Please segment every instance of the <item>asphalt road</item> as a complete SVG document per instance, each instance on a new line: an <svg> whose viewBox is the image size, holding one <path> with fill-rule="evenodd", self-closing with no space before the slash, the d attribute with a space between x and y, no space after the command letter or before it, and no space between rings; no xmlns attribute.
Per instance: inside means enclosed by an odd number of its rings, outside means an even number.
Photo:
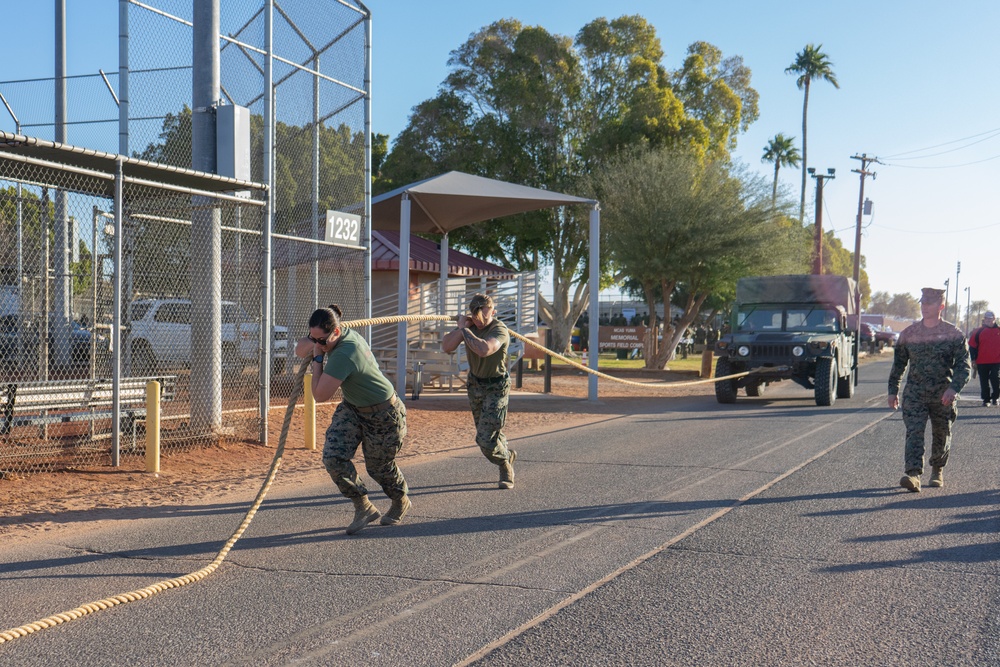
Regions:
<svg viewBox="0 0 1000 667"><path fill-rule="evenodd" d="M960 410L945 487L914 494L900 489L903 427L899 415L884 408L888 360L865 364L857 396L820 409L805 390L784 382L762 397L724 406L702 397L634 401L634 416L517 440L516 489L497 491L496 472L475 449L406 466L414 507L403 526L369 528L350 538L342 533L353 509L321 474L297 486L282 485L280 476L254 521L217 572L197 583L95 614L0 645L0 664L9 665L587 665L1000 665L1000 529L1000 410L978 407L978 387L970 387ZM165 508L154 519L110 519L80 529L0 544L0 628L13 628L96 600L198 570L211 561L242 518L252 498L246 502ZM388 501L374 490L371 497L384 509Z"/></svg>

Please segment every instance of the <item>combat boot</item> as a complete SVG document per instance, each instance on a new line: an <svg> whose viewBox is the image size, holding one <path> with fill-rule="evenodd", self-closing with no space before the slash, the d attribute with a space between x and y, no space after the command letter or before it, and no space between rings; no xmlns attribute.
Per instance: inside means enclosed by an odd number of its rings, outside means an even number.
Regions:
<svg viewBox="0 0 1000 667"><path fill-rule="evenodd" d="M943 471L942 467L934 466L932 468L932 474L930 479L929 486L934 487L944 487L943 476Z"/></svg>
<svg viewBox="0 0 1000 667"><path fill-rule="evenodd" d="M500 476L498 486L501 489L510 489L514 487L514 473L512 465L516 458L517 454L515 450L509 450L509 458L500 465Z"/></svg>
<svg viewBox="0 0 1000 667"><path fill-rule="evenodd" d="M367 495L359 498L352 498L355 508L355 515L353 521L347 528L345 532L349 535L355 534L362 529L369 523L380 518L381 514L377 508L369 502Z"/></svg>
<svg viewBox="0 0 1000 667"><path fill-rule="evenodd" d="M919 477L915 475L904 475L900 481L900 486L913 492L919 492L921 488L921 485Z"/></svg>
<svg viewBox="0 0 1000 667"><path fill-rule="evenodd" d="M381 525L397 525L401 523L402 519L411 507L411 503L407 495L403 495L398 499L394 499L388 512L382 516Z"/></svg>

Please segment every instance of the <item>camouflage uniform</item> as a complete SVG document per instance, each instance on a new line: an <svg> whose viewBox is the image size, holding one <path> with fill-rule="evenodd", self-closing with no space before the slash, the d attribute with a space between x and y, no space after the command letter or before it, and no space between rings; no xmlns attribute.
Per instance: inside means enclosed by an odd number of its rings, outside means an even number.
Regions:
<svg viewBox="0 0 1000 667"><path fill-rule="evenodd" d="M397 500L408 493L406 482L395 461L407 432L405 404L396 396L394 388L381 372L365 340L355 331L347 330L329 354L323 372L342 381L341 388L344 399L336 409L326 433L326 439L323 452L323 463L335 484L344 495L352 500L366 497L367 489L359 478L352 460L361 443L367 472L382 488L389 498Z"/></svg>
<svg viewBox="0 0 1000 667"><path fill-rule="evenodd" d="M502 431L505 424L509 400L509 393L511 385L509 375L501 376L487 380L481 379L469 373L467 389L471 409L476 427L476 442L485 457L496 465L500 465L509 458L506 437Z"/></svg>
<svg viewBox="0 0 1000 667"><path fill-rule="evenodd" d="M395 500L408 493L407 484L395 461L407 432L405 404L394 396L393 405L372 414L361 413L352 405L344 401L337 407L326 433L326 439L323 451L323 463L337 487L348 499L360 498L367 495L367 489L359 478L352 460L361 443L367 472L382 488L388 497Z"/></svg>
<svg viewBox="0 0 1000 667"><path fill-rule="evenodd" d="M506 437L503 433L508 407L511 382L505 366L510 338L508 329L502 321L495 319L483 330L470 326L470 332L486 340L493 338L500 340L502 346L494 353L486 357L480 357L466 347L467 359L471 367L468 376L467 391L476 427L476 442L485 457L498 467L511 459Z"/></svg>
<svg viewBox="0 0 1000 667"><path fill-rule="evenodd" d="M926 422L930 418L932 433L932 449L929 462L932 467L944 468L949 456L952 424L957 419L957 400L946 406L941 403L942 394L950 387L958 394L970 379L971 367L969 351L963 333L952 324L942 321L933 327L926 327L919 320L905 329L900 335L894 351L894 362L889 376L888 391L890 396L897 396L904 371L910 366L902 398L902 416L906 431L904 463L906 474L918 477L923 473Z"/></svg>

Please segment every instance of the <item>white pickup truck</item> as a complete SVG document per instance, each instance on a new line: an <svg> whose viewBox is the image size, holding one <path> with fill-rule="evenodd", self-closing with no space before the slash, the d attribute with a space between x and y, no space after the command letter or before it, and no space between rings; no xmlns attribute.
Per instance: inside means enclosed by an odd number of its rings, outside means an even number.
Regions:
<svg viewBox="0 0 1000 667"><path fill-rule="evenodd" d="M144 375L165 369L191 368L191 335L192 305L190 299L172 298L134 300L130 307L130 324L126 332L126 350L131 351L132 374ZM223 300L221 333L223 373L241 373L244 368L257 365L259 360L260 325L236 303ZM272 372L283 372L288 352L288 329L277 325L272 332Z"/></svg>

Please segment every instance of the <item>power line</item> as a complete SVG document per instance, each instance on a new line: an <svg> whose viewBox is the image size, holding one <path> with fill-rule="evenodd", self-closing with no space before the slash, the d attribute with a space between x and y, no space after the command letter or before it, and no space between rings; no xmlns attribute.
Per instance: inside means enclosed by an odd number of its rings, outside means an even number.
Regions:
<svg viewBox="0 0 1000 667"><path fill-rule="evenodd" d="M933 149L971 139L974 139L982 136L988 134L1000 133L1000 128L995 128L977 134L946 142L918 149L903 152L892 155L886 156L886 159L892 159L911 154Z"/></svg>
<svg viewBox="0 0 1000 667"><path fill-rule="evenodd" d="M1000 226L1000 222L990 224L978 227L962 229L952 229L927 231L902 229L881 225L876 226L876 229L883 229L901 233L916 234L953 234L980 231Z"/></svg>
<svg viewBox="0 0 1000 667"><path fill-rule="evenodd" d="M907 169L946 169L964 167L978 164L994 160L1000 157L1000 155L996 155L991 157L980 160L960 164L950 165L926 166L904 165L889 163L881 163L885 166L892 166Z"/></svg>
<svg viewBox="0 0 1000 667"><path fill-rule="evenodd" d="M977 141L947 150L929 154L910 157L897 157L898 160L918 160L946 154L964 149L989 140L999 135L1000 135L1000 131L997 132Z"/></svg>

